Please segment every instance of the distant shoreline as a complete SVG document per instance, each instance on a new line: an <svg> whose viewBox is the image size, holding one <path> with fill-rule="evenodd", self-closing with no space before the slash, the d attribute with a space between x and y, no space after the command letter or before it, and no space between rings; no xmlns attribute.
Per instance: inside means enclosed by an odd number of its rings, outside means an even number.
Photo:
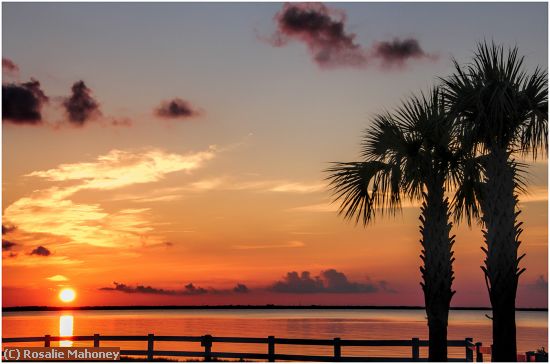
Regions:
<svg viewBox="0 0 550 364"><path fill-rule="evenodd" d="M425 308L421 306L324 306L320 305L302 306L272 305L226 305L204 306L185 306L170 305L166 306L89 306L67 307L39 306L15 306L2 308L2 312L18 312L41 311L60 311L75 310L82 311L95 310L99 311L126 310L219 310L226 309L241 310L325 310L329 309L334 310L348 310L352 309L379 310L424 310ZM469 310L473 311L480 310L491 310L491 307L452 307L451 310ZM548 311L548 308L516 308L516 311Z"/></svg>

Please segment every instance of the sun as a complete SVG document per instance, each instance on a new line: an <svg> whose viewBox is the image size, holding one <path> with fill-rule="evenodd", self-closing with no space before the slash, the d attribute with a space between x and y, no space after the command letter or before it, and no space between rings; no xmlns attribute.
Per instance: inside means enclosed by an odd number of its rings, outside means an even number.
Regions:
<svg viewBox="0 0 550 364"><path fill-rule="evenodd" d="M75 300L76 294L75 290L71 288L65 288L61 290L59 294L59 299L64 302L71 302Z"/></svg>

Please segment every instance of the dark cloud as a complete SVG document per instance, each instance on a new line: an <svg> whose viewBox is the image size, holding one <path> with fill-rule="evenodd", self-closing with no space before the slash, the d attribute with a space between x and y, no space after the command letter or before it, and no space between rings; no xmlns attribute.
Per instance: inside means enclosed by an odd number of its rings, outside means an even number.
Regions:
<svg viewBox="0 0 550 364"><path fill-rule="evenodd" d="M2 240L2 250L5 251L10 251L13 247L17 245L16 243L3 239Z"/></svg>
<svg viewBox="0 0 550 364"><path fill-rule="evenodd" d="M401 40L397 38L390 42L377 42L373 48L374 52L374 56L380 58L383 65L388 66L396 65L401 66L409 59L418 59L425 58L432 59L435 57L426 53L421 47L417 39L410 38Z"/></svg>
<svg viewBox="0 0 550 364"><path fill-rule="evenodd" d="M50 256L51 254L50 250L42 246L38 246L38 247L31 251L30 255L37 255L47 257L45 256Z"/></svg>
<svg viewBox="0 0 550 364"><path fill-rule="evenodd" d="M542 275L539 275L535 281L530 284L528 284L529 287L538 290L548 290L548 282L546 278Z"/></svg>
<svg viewBox="0 0 550 364"><path fill-rule="evenodd" d="M398 292L390 286L388 282L384 280L380 280L379 282L378 280L378 285L382 291L394 293Z"/></svg>
<svg viewBox="0 0 550 364"><path fill-rule="evenodd" d="M324 68L348 67L363 68L376 61L384 66L397 65L402 66L408 59L433 58L420 47L418 40L411 38L403 40L395 39L391 42L376 42L372 48L365 47L355 41L356 35L346 30L346 15L344 11L327 7L320 3L286 3L280 12L275 15L277 30L267 41L272 45L278 47L286 45L291 39L304 43L308 48L315 63Z"/></svg>
<svg viewBox="0 0 550 364"><path fill-rule="evenodd" d="M32 78L29 82L18 84L14 83L2 85L2 117L3 121L15 124L28 124L33 125L40 124L42 120L41 110L44 103L48 102L48 98L40 87L40 82Z"/></svg>
<svg viewBox="0 0 550 364"><path fill-rule="evenodd" d="M152 244L143 245L144 248L170 248L174 246L174 243L173 243L169 241L163 241L165 242L161 242Z"/></svg>
<svg viewBox="0 0 550 364"><path fill-rule="evenodd" d="M83 80L75 82L72 87L72 95L64 100L63 105L64 106L68 116L68 120L75 125L82 126L88 121L100 115L99 103L94 98L91 90L87 87Z"/></svg>
<svg viewBox="0 0 550 364"><path fill-rule="evenodd" d="M195 284L190 283L186 285L180 290L171 290L149 286L138 285L134 287L122 283L114 282L113 281L114 287L106 287L100 288L100 290L107 291L118 291L131 294L138 293L145 294L168 295L177 296L200 295L208 293L217 293L218 291L211 289L207 289L200 287L193 285Z"/></svg>
<svg viewBox="0 0 550 364"><path fill-rule="evenodd" d="M16 226L10 226L2 224L2 235L5 235L15 230L16 230Z"/></svg>
<svg viewBox="0 0 550 364"><path fill-rule="evenodd" d="M320 292L324 291L324 286L322 282L319 277L312 278L310 272L304 270L300 275L296 272L288 272L282 281L275 282L271 288L272 291L281 292L304 293L313 293Z"/></svg>
<svg viewBox="0 0 550 364"><path fill-rule="evenodd" d="M280 12L276 14L277 30L269 42L275 46L282 46L292 39L306 44L315 62L322 67L329 67L348 66L357 67L364 66L367 62L367 57L363 49L355 41L356 34L346 32L345 27L346 16L343 12L331 9L320 3L286 3Z"/></svg>
<svg viewBox="0 0 550 364"><path fill-rule="evenodd" d="M201 287L194 286L191 282L184 287L183 294L194 295L204 294L209 292L208 290Z"/></svg>
<svg viewBox="0 0 550 364"><path fill-rule="evenodd" d="M10 74L16 74L19 72L19 68L17 64L11 60L7 58L2 58L2 71L7 73Z"/></svg>
<svg viewBox="0 0 550 364"><path fill-rule="evenodd" d="M123 118L111 118L110 121L110 125L117 127L130 127L134 124L133 123L131 119L126 117L121 117Z"/></svg>
<svg viewBox="0 0 550 364"><path fill-rule="evenodd" d="M176 119L178 118L183 119L191 118L200 115L200 111L196 110L189 102L179 98L174 98L173 100L167 101L162 102L160 106L154 111L156 115L163 118Z"/></svg>
<svg viewBox="0 0 550 364"><path fill-rule="evenodd" d="M363 283L349 281L345 274L334 269L329 269L321 272L320 276L312 277L309 271L305 271L300 274L296 272L288 272L282 281L275 282L269 289L274 292L293 293L370 293L388 289L386 281L383 285L369 282Z"/></svg>
<svg viewBox="0 0 550 364"><path fill-rule="evenodd" d="M115 287L106 287L100 288L100 290L111 291L118 291L126 293L140 293L147 294L168 295L175 295L178 293L173 290L168 290L156 288L149 286L137 285L139 286L132 287L122 283L113 282Z"/></svg>
<svg viewBox="0 0 550 364"><path fill-rule="evenodd" d="M238 293L249 293L250 291L248 287L246 285L239 283L233 288L233 292Z"/></svg>

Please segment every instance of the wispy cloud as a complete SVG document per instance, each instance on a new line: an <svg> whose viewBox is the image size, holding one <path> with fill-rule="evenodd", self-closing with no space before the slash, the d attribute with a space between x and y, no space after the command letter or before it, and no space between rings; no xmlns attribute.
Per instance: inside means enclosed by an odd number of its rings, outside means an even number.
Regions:
<svg viewBox="0 0 550 364"><path fill-rule="evenodd" d="M39 177L52 181L65 181L78 180L82 182L77 186L78 190L85 189L113 189L136 184L154 182L158 181L164 178L166 174L179 171L192 171L202 166L205 162L214 158L215 154L215 146L206 151L182 155L171 153L158 149L153 149L141 152L113 150L106 154L98 157L94 162L88 162L68 164L64 164L49 170L32 172L26 176Z"/></svg>
<svg viewBox="0 0 550 364"><path fill-rule="evenodd" d="M56 275L48 277L46 279L51 281L58 282L68 281L68 278L62 275Z"/></svg>
<svg viewBox="0 0 550 364"><path fill-rule="evenodd" d="M29 196L19 199L5 209L4 219L18 226L18 229L34 233L41 233L66 237L69 241L107 247L123 246L127 247L138 246L149 240L154 243L162 242L160 238L153 235L149 217L150 209L127 209L109 213L99 203L81 203L73 201L73 196L78 192L84 190L112 190L138 184L155 182L163 179L167 174L179 171L194 171L216 155L213 147L205 151L180 155L157 149L153 149L137 152L114 150L104 155L97 157L95 161L69 164L63 164L53 169L31 172L27 177L38 177L54 182L72 182L72 186L66 187L55 186L44 190L35 191Z"/></svg>
<svg viewBox="0 0 550 364"><path fill-rule="evenodd" d="M296 241L291 241L275 244L247 244L237 245L233 246L234 249L243 250L250 250L265 249L288 248L299 248L305 246L305 242L294 240Z"/></svg>
<svg viewBox="0 0 550 364"><path fill-rule="evenodd" d="M322 191L326 188L325 184L317 182L299 182L284 180L243 180L227 176L223 176L197 181L192 183L188 186L188 190L193 191L229 190L252 190L268 192L293 193L309 193Z"/></svg>
<svg viewBox="0 0 550 364"><path fill-rule="evenodd" d="M528 186L526 192L518 196L520 203L538 202L548 201L548 190L547 186Z"/></svg>
<svg viewBox="0 0 550 364"><path fill-rule="evenodd" d="M16 63L10 59L6 58L2 58L2 71L6 73L7 75L11 75L13 76L18 74L20 69Z"/></svg>
<svg viewBox="0 0 550 364"><path fill-rule="evenodd" d="M296 212L320 212L318 213L325 212L338 212L339 210L340 202L338 201L333 202L327 201L328 202L323 202L315 204L293 207L288 209L287 211ZM401 204L401 208L417 208L421 206L420 201L415 201L403 200Z"/></svg>
<svg viewBox="0 0 550 364"><path fill-rule="evenodd" d="M328 203L321 203L295 207L288 209L289 211L304 212L337 212L338 210L338 206L337 204L333 204L326 202Z"/></svg>
<svg viewBox="0 0 550 364"><path fill-rule="evenodd" d="M8 266L13 266L34 267L47 265L57 267L55 266L73 265L82 263L82 260L73 259L66 256L51 256L46 259L41 256L33 255L15 254L9 259L3 260L2 264L7 267Z"/></svg>

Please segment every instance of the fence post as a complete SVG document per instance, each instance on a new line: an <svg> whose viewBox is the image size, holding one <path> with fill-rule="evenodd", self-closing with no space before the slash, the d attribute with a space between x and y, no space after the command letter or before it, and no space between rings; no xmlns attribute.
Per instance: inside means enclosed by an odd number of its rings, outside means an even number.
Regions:
<svg viewBox="0 0 550 364"><path fill-rule="evenodd" d="M414 361L418 361L420 357L420 347L419 338L412 338L412 360Z"/></svg>
<svg viewBox="0 0 550 364"><path fill-rule="evenodd" d="M465 338L465 351L466 361L469 362L473 362L473 352L472 348L473 342L473 338Z"/></svg>
<svg viewBox="0 0 550 364"><path fill-rule="evenodd" d="M212 336L210 335L205 335L202 337L201 346L203 346L205 349L205 359L203 359L207 362L210 362L212 359L211 353L212 341Z"/></svg>
<svg viewBox="0 0 550 364"><path fill-rule="evenodd" d="M100 345L100 335L98 334L94 334L94 338L93 341L94 347L99 347Z"/></svg>
<svg viewBox="0 0 550 364"><path fill-rule="evenodd" d="M340 361L341 359L341 345L340 338L334 338L334 361Z"/></svg>
<svg viewBox="0 0 550 364"><path fill-rule="evenodd" d="M45 335L44 340L44 347L50 347L50 340L51 342L50 337L52 336L48 335Z"/></svg>
<svg viewBox="0 0 550 364"><path fill-rule="evenodd" d="M268 361L271 362L275 362L275 337L273 336L268 336Z"/></svg>
<svg viewBox="0 0 550 364"><path fill-rule="evenodd" d="M148 342L147 351L147 359L148 361L152 361L153 359L154 341L154 334L148 334L147 344Z"/></svg>
<svg viewBox="0 0 550 364"><path fill-rule="evenodd" d="M476 362L483 362L483 354L481 352L482 343L481 342L477 342L475 345L476 349Z"/></svg>

